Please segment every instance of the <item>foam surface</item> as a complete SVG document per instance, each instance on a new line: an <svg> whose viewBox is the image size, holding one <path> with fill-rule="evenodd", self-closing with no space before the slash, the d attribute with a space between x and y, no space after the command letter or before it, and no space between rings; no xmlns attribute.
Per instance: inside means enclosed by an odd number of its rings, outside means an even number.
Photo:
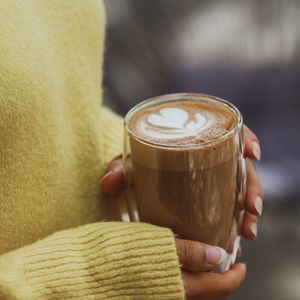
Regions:
<svg viewBox="0 0 300 300"><path fill-rule="evenodd" d="M144 139L150 142L166 145L195 144L199 144L216 139L225 134L236 125L237 121L235 114L230 108L223 104L213 104L205 102L196 102L187 100L160 104L156 106L143 109L134 114L129 123L130 128L137 137Z"/></svg>

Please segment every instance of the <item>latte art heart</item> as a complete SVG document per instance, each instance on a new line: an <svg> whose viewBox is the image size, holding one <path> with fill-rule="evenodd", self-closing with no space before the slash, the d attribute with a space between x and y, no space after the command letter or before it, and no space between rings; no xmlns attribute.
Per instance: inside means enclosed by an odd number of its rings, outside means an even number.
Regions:
<svg viewBox="0 0 300 300"><path fill-rule="evenodd" d="M200 113L195 113L194 118L191 118L186 110L173 107L168 108L160 109L159 114L150 114L146 119L141 121L140 128L141 132L146 135L158 139L181 139L186 137L197 136L198 132L207 128L212 124L212 120L208 120L205 116Z"/></svg>
<svg viewBox="0 0 300 300"><path fill-rule="evenodd" d="M155 107L147 108L134 116L130 124L133 131L139 136L151 142L155 142L168 145L190 143L197 144L214 139L224 134L227 130L231 128L233 123L233 114L229 109L225 110L205 103L199 103L184 101L181 102L161 104Z"/></svg>

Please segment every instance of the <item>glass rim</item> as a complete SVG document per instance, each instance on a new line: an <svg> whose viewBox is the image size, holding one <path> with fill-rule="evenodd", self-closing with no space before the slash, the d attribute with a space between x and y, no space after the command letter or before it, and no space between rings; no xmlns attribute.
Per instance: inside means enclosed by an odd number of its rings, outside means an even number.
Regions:
<svg viewBox="0 0 300 300"><path fill-rule="evenodd" d="M140 102L129 110L125 116L124 123L127 132L140 142L157 148L172 149L199 149L203 148L223 142L229 139L233 136L242 128L243 124L243 118L241 113L236 106L228 101L218 97L206 94L198 93L172 93L158 96L150 98ZM235 112L235 114L237 117L237 124L230 130L226 134L219 137L214 140L205 142L200 144L169 145L164 144L155 142L150 142L145 138L141 138L130 129L129 124L131 118L136 112L141 110L142 108L154 106L155 104L163 102L174 102L186 99L188 98L193 101L201 100L206 101L211 103L216 102L220 103L228 107Z"/></svg>

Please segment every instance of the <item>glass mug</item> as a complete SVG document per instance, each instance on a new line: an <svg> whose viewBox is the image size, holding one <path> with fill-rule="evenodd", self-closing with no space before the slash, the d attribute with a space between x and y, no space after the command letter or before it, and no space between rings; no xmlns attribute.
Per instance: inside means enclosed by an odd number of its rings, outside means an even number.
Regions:
<svg viewBox="0 0 300 300"><path fill-rule="evenodd" d="M194 240L224 248L227 252L226 262L219 268L222 272L228 270L235 261L240 242L239 229L243 211L243 202L246 177L246 167L243 152L244 148L242 115L237 108L227 101L207 95L200 94L182 93L161 96L144 101L137 105L128 112L125 118L124 145L123 160L124 158L126 184L125 201L120 207L122 221L145 222L169 228L180 238ZM176 102L186 100L194 102L207 103L225 107L235 114L237 120L235 126L224 135L213 140L197 145L162 145L137 136L130 128L132 117L147 108L168 103L176 107Z"/></svg>

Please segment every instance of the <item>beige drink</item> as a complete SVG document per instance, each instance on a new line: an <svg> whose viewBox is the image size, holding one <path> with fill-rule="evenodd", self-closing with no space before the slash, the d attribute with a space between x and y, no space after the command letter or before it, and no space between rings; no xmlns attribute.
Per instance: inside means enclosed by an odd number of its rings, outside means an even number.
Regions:
<svg viewBox="0 0 300 300"><path fill-rule="evenodd" d="M224 248L229 253L233 253L237 247L237 242L240 208L239 201L241 201L245 169L242 151L241 116L237 109L228 103L209 96L196 94L177 94L160 97L143 103L129 112L126 118L126 125L128 132L128 139L125 152L128 173L131 181L128 190L127 199L131 220L142 221L170 228L181 238L196 240Z"/></svg>

